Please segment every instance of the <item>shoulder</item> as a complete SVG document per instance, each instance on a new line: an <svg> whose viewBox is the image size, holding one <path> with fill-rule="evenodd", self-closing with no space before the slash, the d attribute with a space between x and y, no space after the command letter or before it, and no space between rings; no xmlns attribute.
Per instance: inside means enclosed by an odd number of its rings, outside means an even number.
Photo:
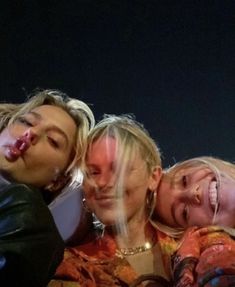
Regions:
<svg viewBox="0 0 235 287"><path fill-rule="evenodd" d="M40 191L24 184L16 183L12 183L0 182L0 221L5 223L3 230L1 225L0 228L0 235L2 230L6 231L6 224L13 232L13 229L26 232L27 231L39 233L41 232L49 234L53 234L58 233L52 216L50 212L41 195Z"/></svg>
<svg viewBox="0 0 235 287"><path fill-rule="evenodd" d="M42 197L40 194L39 190L21 183L12 183L4 181L4 182L0 180L0 204L3 205L9 203L9 201L2 201L5 199L20 200L20 202L29 201L39 200L39 202L43 201Z"/></svg>
<svg viewBox="0 0 235 287"><path fill-rule="evenodd" d="M48 216L51 216L48 208L43 199L41 194L39 190L24 184L16 183L2 184L1 182L0 187L0 215L7 210L11 210L11 213L20 213L24 212L26 214L31 213L36 216L37 213L43 213ZM42 220L39 217L38 220Z"/></svg>

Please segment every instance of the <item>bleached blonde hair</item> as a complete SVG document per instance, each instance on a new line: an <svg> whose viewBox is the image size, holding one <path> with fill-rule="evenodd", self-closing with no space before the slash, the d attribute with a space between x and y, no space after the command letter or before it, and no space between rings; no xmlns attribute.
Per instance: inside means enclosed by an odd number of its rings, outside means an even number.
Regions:
<svg viewBox="0 0 235 287"><path fill-rule="evenodd" d="M136 121L133 115L104 115L104 118L99 122L96 125L90 132L88 136L88 152L94 142L107 137L115 138L117 144L115 168L116 178L115 186L118 196L122 197L123 191L124 177L129 166L137 154L141 154L140 155L146 165L148 175L157 167L161 166L161 154L157 145L143 125ZM119 216L117 226L122 233L126 235L125 224L125 215L123 211L123 205L119 207L120 213L120 218ZM85 166L84 172L85 176L84 180L91 184L95 185L93 181L89 177L89 169ZM120 204L123 204L122 200Z"/></svg>
<svg viewBox="0 0 235 287"><path fill-rule="evenodd" d="M171 167L164 170L164 175L174 178L175 174L179 172L180 170L190 168L195 168L195 170L199 170L202 168L209 168L214 174L217 182L217 186L218 192L220 192L221 180L221 176L225 177L235 182L235 166L232 162L226 161L216 157L206 156L200 156L177 163ZM152 224L157 228L170 236L175 237L180 237L185 230L184 228L172 228L163 224L163 223L156 220L151 220ZM214 223L216 218L217 212L217 208L215 208L214 216L212 221L212 225Z"/></svg>
<svg viewBox="0 0 235 287"><path fill-rule="evenodd" d="M76 179L79 171L79 167L83 164L86 148L87 142L87 136L90 129L94 127L95 121L94 116L91 110L87 104L77 99L68 97L66 94L58 90L45 89L47 90L38 90L28 96L27 100L23 103L14 104L10 103L0 103L0 132L6 127L11 124L17 119L23 115L29 112L37 107L44 105L51 105L56 106L61 108L69 114L72 118L76 124L77 128L76 142L74 147L75 155L73 159L67 168L65 172L66 174L71 173L72 182Z"/></svg>
<svg viewBox="0 0 235 287"><path fill-rule="evenodd" d="M128 150L126 155L130 160L134 154L130 152L134 150L137 151L137 148L140 152L142 157L146 162L148 170L151 171L153 167L161 165L161 156L160 151L154 140L150 136L148 132L141 123L136 121L133 115L126 114L118 116L105 114L102 120L96 124L94 128L89 132L88 139L88 148L96 141L106 136L115 138L117 140L118 150Z"/></svg>

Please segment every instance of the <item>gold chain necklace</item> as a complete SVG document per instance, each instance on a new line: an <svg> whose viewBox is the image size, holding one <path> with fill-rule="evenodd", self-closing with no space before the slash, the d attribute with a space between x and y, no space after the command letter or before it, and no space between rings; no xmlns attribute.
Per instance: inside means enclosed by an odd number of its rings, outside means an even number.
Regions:
<svg viewBox="0 0 235 287"><path fill-rule="evenodd" d="M155 244L155 241L154 243L146 242L145 244L137 247L123 248L119 248L117 251L117 255L128 256L134 255L140 253L144 252L148 250L152 249Z"/></svg>

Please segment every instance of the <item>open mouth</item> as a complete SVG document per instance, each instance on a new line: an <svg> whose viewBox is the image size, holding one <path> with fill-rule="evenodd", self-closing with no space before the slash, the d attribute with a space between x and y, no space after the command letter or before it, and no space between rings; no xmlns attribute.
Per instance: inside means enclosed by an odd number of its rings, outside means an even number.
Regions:
<svg viewBox="0 0 235 287"><path fill-rule="evenodd" d="M210 205L211 205L213 212L216 212L218 209L219 204L218 191L218 185L216 180L214 178L209 185L209 190L208 192Z"/></svg>

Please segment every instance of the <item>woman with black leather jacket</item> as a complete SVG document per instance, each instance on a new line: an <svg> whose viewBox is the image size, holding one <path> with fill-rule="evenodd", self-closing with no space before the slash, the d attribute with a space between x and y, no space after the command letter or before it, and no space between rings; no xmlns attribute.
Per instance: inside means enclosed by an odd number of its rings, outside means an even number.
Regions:
<svg viewBox="0 0 235 287"><path fill-rule="evenodd" d="M63 256L64 243L57 229L44 197L54 198L63 189L66 184L71 183L76 175L77 167L82 163L83 155L86 145L86 137L89 130L94 124L94 117L89 107L81 101L70 98L58 91L52 90L39 91L22 104L0 104L0 286L16 286L33 287L46 286Z"/></svg>

